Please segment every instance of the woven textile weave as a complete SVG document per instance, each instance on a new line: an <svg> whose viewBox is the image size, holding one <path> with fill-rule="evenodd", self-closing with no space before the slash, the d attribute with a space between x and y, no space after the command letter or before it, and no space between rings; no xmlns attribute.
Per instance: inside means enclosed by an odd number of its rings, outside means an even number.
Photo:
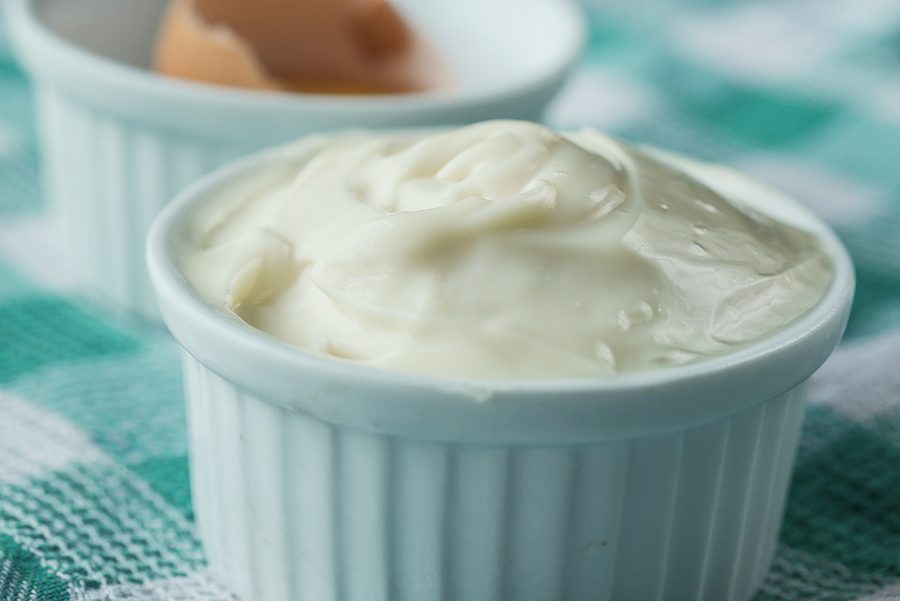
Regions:
<svg viewBox="0 0 900 601"><path fill-rule="evenodd" d="M592 35L584 59L547 119L558 127L596 126L626 137L736 166L791 193L834 226L851 251L858 269L859 291L844 344L812 381L811 397L777 557L757 601L900 599L900 3L893 0L808 0L740 2L666 2L665 30L645 35L649 21L624 9L625 2L596 3L591 10ZM39 151L29 86L0 33L0 601L79 601L226 600L232 597L205 571L203 554L193 530L178 354L174 342L160 329L116 318L73 294L68 274L60 265L54 227L41 204Z"/></svg>

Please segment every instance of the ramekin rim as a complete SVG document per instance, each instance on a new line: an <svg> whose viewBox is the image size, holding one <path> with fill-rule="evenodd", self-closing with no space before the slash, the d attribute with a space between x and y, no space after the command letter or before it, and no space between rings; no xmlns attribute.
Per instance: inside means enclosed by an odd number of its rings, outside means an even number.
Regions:
<svg viewBox="0 0 900 601"><path fill-rule="evenodd" d="M208 304L196 294L180 273L170 252L171 238L191 212L192 208L220 186L228 184L277 156L285 146L279 146L239 159L205 176L180 193L156 218L148 234L147 261L158 297L170 295L197 319L208 319L244 344L279 360L296 364L298 369L316 369L333 373L335 377L405 387L439 389L477 398L489 397L495 394L539 395L595 392L605 394L651 388L721 373L783 351L812 336L835 319L845 319L853 298L855 279L853 263L846 249L831 228L807 210L802 209L810 221L810 230L819 240L834 265L834 277L828 289L818 303L803 316L782 330L734 351L683 365L598 378L490 379L433 376L383 369L314 353L285 343L260 330L232 318Z"/></svg>
<svg viewBox="0 0 900 601"><path fill-rule="evenodd" d="M399 95L363 96L328 94L310 94L248 90L165 77L86 49L55 34L36 13L36 4L44 0L9 0L10 22L14 38L19 34L23 40L19 45L38 43L43 45L45 52L86 74L92 74L104 80L117 79L122 87L136 88L167 101L204 102L226 106L256 107L261 109L310 110L389 113L417 110L436 111L485 103L500 100L543 88L570 69L577 59L587 40L587 25L582 12L571 3L545 2L547 6L565 20L572 33L562 42L568 44L559 61L546 70L505 87L471 91L425 91Z"/></svg>

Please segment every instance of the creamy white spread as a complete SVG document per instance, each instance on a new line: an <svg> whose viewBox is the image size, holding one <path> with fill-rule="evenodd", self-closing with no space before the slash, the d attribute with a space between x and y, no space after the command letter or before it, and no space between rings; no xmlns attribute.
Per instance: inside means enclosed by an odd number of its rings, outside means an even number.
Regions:
<svg viewBox="0 0 900 601"><path fill-rule="evenodd" d="M592 131L565 136L533 123L498 121L432 134L363 133L312 138L288 149L270 165L195 212L179 261L187 280L208 302L285 342L312 351L383 368L425 374L479 378L595 377L681 364L732 351L788 325L817 304L832 279L832 266L813 236L731 201L674 167L632 147Z"/></svg>

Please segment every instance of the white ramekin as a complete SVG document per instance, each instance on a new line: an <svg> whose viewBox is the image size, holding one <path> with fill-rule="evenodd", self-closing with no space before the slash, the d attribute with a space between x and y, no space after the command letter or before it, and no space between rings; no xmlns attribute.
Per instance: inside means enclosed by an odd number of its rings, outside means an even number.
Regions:
<svg viewBox="0 0 900 601"><path fill-rule="evenodd" d="M64 248L77 282L85 293L153 319L158 313L142 258L146 232L157 211L187 184L219 164L251 151L312 132L348 127L418 126L461 123L501 117L537 119L579 54L584 36L584 22L572 3L549 0L528 0L525 11L520 0L441 0L425 3L409 0L397 2L419 29L435 42L455 68L461 83L455 91L387 97L344 97L250 92L191 83L156 76L147 69L157 26L165 5L165 0L8 0L6 7L14 46L34 80L43 142L47 191L65 232Z"/></svg>
<svg viewBox="0 0 900 601"><path fill-rule="evenodd" d="M172 261L190 214L274 156L266 153L232 165L194 185L162 213L148 237L148 264L166 323L184 348L190 431L192 488L201 537L213 569L246 601L693 601L746 601L760 585L772 558L804 411L805 381L822 363L840 340L852 299L855 275L848 254L828 228L793 202L719 169L681 163L739 196L758 196L751 203L815 233L835 263L836 278L820 304L798 322L744 350L687 366L599 380L497 382L421 377L378 370L292 348L208 306L194 294Z"/></svg>

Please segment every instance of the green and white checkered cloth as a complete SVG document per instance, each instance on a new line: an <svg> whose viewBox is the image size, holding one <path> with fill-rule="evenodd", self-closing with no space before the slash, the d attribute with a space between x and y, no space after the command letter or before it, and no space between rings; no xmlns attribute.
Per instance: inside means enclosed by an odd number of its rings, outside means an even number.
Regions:
<svg viewBox="0 0 900 601"><path fill-rule="evenodd" d="M626 0L595 0L590 44L582 64L549 116L560 127L594 125L627 137L733 165L790 192L835 226L851 251L858 267L858 295L844 345L816 376L777 558L758 600L900 600L900 2L890 0L784 0L747 3L659 0L653 18L630 12ZM193 531L178 356L174 343L159 329L115 320L71 294L67 274L58 271L53 227L42 213L39 158L29 88L0 36L0 600L222 600L232 598L205 572L203 554Z"/></svg>

